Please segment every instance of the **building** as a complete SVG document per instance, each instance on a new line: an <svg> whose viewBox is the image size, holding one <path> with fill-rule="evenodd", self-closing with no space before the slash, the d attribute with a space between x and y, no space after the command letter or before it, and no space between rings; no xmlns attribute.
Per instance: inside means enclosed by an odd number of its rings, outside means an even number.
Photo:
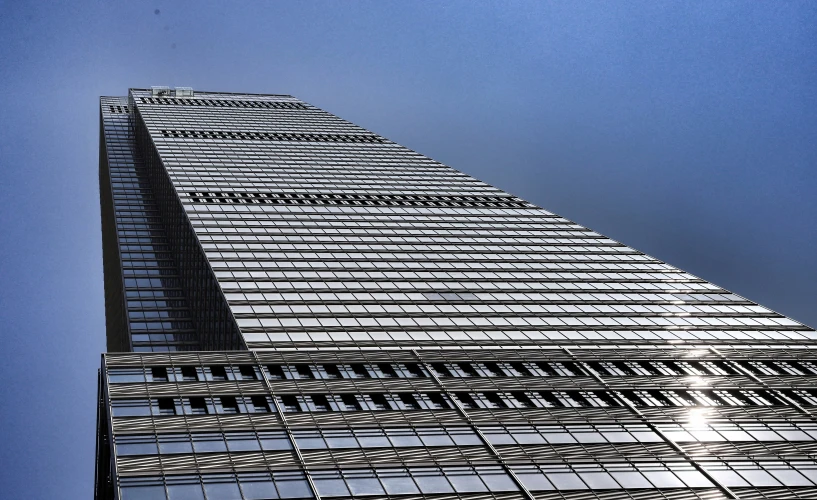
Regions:
<svg viewBox="0 0 817 500"><path fill-rule="evenodd" d="M289 96L194 92L188 88L153 87L101 99L100 173L108 350L100 367L96 500L266 499L366 497L440 500L804 498L817 498L817 333L810 328Z"/></svg>

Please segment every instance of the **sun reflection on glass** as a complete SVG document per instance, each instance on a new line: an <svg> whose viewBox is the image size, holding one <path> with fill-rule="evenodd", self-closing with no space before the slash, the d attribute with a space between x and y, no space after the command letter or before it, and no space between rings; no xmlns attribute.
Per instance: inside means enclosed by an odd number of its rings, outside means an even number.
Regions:
<svg viewBox="0 0 817 500"><path fill-rule="evenodd" d="M698 426L706 424L707 420L707 416L708 410L701 408L694 408L689 410L688 420L689 424L694 426Z"/></svg>

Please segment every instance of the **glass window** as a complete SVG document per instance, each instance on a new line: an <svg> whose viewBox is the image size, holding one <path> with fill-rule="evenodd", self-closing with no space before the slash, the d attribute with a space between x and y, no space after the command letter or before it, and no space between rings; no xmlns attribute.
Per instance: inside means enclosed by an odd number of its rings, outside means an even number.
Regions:
<svg viewBox="0 0 817 500"><path fill-rule="evenodd" d="M547 473L547 477L557 490L587 489L587 487L577 474L570 472L558 473Z"/></svg>
<svg viewBox="0 0 817 500"><path fill-rule="evenodd" d="M258 434L261 447L264 450L288 450L293 448L287 435L282 432L259 432Z"/></svg>
<svg viewBox="0 0 817 500"><path fill-rule="evenodd" d="M328 431L324 432L324 438L329 448L355 448L359 447L357 440L351 435L351 431L345 430L340 431Z"/></svg>
<svg viewBox="0 0 817 500"><path fill-rule="evenodd" d="M313 481L320 497L342 496L349 496L350 493L343 479L340 478L333 474L332 476L325 474L317 473L313 475Z"/></svg>
<svg viewBox="0 0 817 500"><path fill-rule="evenodd" d="M469 429L450 429L450 435L456 445L462 446L473 445L481 445L483 444L481 440L478 435Z"/></svg>
<svg viewBox="0 0 817 500"><path fill-rule="evenodd" d="M454 490L450 483L444 476L440 475L426 474L421 472L421 473L415 475L414 479L420 490L423 494L452 493Z"/></svg>
<svg viewBox="0 0 817 500"><path fill-rule="evenodd" d="M295 431L293 434L297 446L301 449L325 449L327 446L321 434L317 431Z"/></svg>
<svg viewBox="0 0 817 500"><path fill-rule="evenodd" d="M419 436L425 446L453 446L454 444L451 438L442 430L418 429Z"/></svg>
<svg viewBox="0 0 817 500"><path fill-rule="evenodd" d="M742 477L732 470L709 470L709 473L720 483L728 487L740 487L749 486L749 483L745 481Z"/></svg>
<svg viewBox="0 0 817 500"><path fill-rule="evenodd" d="M313 497L311 490L308 483L301 474L291 475L293 477L281 477L281 474L276 474L275 480L275 484L278 490L279 496L281 499L292 498L309 498Z"/></svg>
<svg viewBox="0 0 817 500"><path fill-rule="evenodd" d="M421 441L414 431L409 429L402 430L394 429L388 429L387 434L394 447L408 447L421 446L423 445Z"/></svg>
<svg viewBox="0 0 817 500"><path fill-rule="evenodd" d="M243 500L238 486L234 480L230 482L209 482L205 479L204 489L208 499L231 500Z"/></svg>
<svg viewBox="0 0 817 500"><path fill-rule="evenodd" d="M676 470L675 475L689 487L698 487L702 488L714 486L703 474L696 470Z"/></svg>
<svg viewBox="0 0 817 500"><path fill-rule="evenodd" d="M792 469L770 469L769 473L775 477L779 481L786 486L813 486L813 483L797 471Z"/></svg>
<svg viewBox="0 0 817 500"><path fill-rule="evenodd" d="M518 444L545 444L546 440L542 435L537 432L533 431L525 432L522 431L518 432L514 432L513 435ZM548 438L554 434L547 434Z"/></svg>
<svg viewBox="0 0 817 500"><path fill-rule="evenodd" d="M121 500L157 500L166 498L164 485L141 485L139 486L123 486L120 488L121 494Z"/></svg>
<svg viewBox="0 0 817 500"><path fill-rule="evenodd" d="M512 435L501 428L483 428L482 431L488 441L493 445L516 444L516 441ZM509 432L513 432L513 428L509 428Z"/></svg>
<svg viewBox="0 0 817 500"><path fill-rule="evenodd" d="M239 482L241 490L244 496L245 500L273 500L279 498L274 484L269 475L265 474L246 474L244 475L239 475Z"/></svg>
<svg viewBox="0 0 817 500"><path fill-rule="evenodd" d="M198 434L193 434L193 446L196 453L219 452L226 452L227 448L222 434L218 433L200 433Z"/></svg>
<svg viewBox="0 0 817 500"><path fill-rule="evenodd" d="M116 455L119 456L146 455L157 454L158 452L155 436L122 436L116 438Z"/></svg>
<svg viewBox="0 0 817 500"><path fill-rule="evenodd" d="M121 368L113 369L114 368L108 370L108 378L111 383L122 383L145 382L145 375L143 369L139 368L131 369Z"/></svg>
<svg viewBox="0 0 817 500"><path fill-rule="evenodd" d="M160 453L164 454L185 453L192 453L193 451L189 437L184 434L171 434L167 435L159 435L158 440Z"/></svg>
<svg viewBox="0 0 817 500"><path fill-rule="evenodd" d="M624 471L620 472L612 472L611 474L622 487L627 489L642 488L651 488L652 486L650 482L639 472L631 471L633 472Z"/></svg>
<svg viewBox="0 0 817 500"><path fill-rule="evenodd" d="M419 493L419 490L411 477L405 473L399 474L401 473L380 472L379 474L380 480L387 494L391 495L410 494Z"/></svg>
<svg viewBox="0 0 817 500"><path fill-rule="evenodd" d="M151 416L151 408L149 400L114 400L111 402L112 408L112 417L131 416Z"/></svg>
<svg viewBox="0 0 817 500"><path fill-rule="evenodd" d="M751 470L739 470L740 475L753 486L760 487L778 486L781 484L770 474L764 470L756 469Z"/></svg>
<svg viewBox="0 0 817 500"><path fill-rule="evenodd" d="M578 474L591 489L619 489L620 487L616 481L606 472L583 472Z"/></svg>
<svg viewBox="0 0 817 500"><path fill-rule="evenodd" d="M468 473L453 473L449 472L446 476L456 492L460 493L477 492L486 492L488 489L479 477L472 472Z"/></svg>
<svg viewBox="0 0 817 500"><path fill-rule="evenodd" d="M643 471L644 476L658 488L681 488L685 486L671 471Z"/></svg>
<svg viewBox="0 0 817 500"><path fill-rule="evenodd" d="M350 491L353 496L374 495L384 494L384 491L378 479L371 477L346 477L345 479Z"/></svg>
<svg viewBox="0 0 817 500"><path fill-rule="evenodd" d="M555 489L554 487L542 473L517 473L517 476L522 483L528 490L535 491L546 491Z"/></svg>
<svg viewBox="0 0 817 500"><path fill-rule="evenodd" d="M198 482L192 483L184 483L168 484L167 488L169 500L205 500L201 485Z"/></svg>
<svg viewBox="0 0 817 500"><path fill-rule="evenodd" d="M225 435L229 451L233 452L240 451L259 451L260 447L259 443L254 433L230 433Z"/></svg>
<svg viewBox="0 0 817 500"><path fill-rule="evenodd" d="M383 431L374 429L370 430L366 429L367 430L358 430L354 432L359 442L361 447L390 447L391 443Z"/></svg>
<svg viewBox="0 0 817 500"><path fill-rule="evenodd" d="M503 472L491 472L489 473L481 473L480 476L483 481L487 486L490 491L517 491L518 489L517 485L509 475Z"/></svg>

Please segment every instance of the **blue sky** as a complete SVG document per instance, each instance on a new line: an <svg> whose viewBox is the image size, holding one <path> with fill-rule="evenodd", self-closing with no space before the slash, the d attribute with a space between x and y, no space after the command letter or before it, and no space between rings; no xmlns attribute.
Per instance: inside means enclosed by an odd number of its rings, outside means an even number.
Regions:
<svg viewBox="0 0 817 500"><path fill-rule="evenodd" d="M98 183L98 96L125 94L128 87L166 85L223 91L291 94L800 321L817 326L817 88L817 3L811 2L305 2L109 1L35 2L0 0L0 280L0 374L3 380L0 413L4 443L0 450L0 496L7 498L90 498L93 480L96 368L105 345Z"/></svg>

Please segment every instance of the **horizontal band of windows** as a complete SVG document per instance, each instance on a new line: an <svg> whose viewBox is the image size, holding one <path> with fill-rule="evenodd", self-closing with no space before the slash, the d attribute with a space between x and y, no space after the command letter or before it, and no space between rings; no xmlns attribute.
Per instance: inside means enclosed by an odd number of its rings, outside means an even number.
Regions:
<svg viewBox="0 0 817 500"><path fill-rule="evenodd" d="M455 302L478 301L490 304L496 303L523 304L544 301L549 304L570 303L591 304L595 303L622 304L631 304L676 305L707 305L711 303L723 303L729 306L751 305L753 312L762 313L766 309L735 295L696 291L689 293L642 292L644 294L632 293L614 293L598 291L593 293L579 292L545 293L530 292L526 293L477 292L479 293L444 291L439 289L432 292L415 293L411 292L389 293L343 292L326 292L246 293L227 293L226 298L232 305L245 302L249 305L271 305L278 302L287 305L346 303L350 302L363 304L370 303L385 305L389 303L416 304L426 301L433 302Z"/></svg>
<svg viewBox="0 0 817 500"><path fill-rule="evenodd" d="M109 383L250 380L326 380L349 379L427 378L433 375L439 378L570 377L631 377L684 377L683 382L688 382L688 377L728 376L745 376L736 366L756 376L817 376L817 362L806 360L732 360L728 362L721 360L657 360L589 361L578 363L571 360L557 361L456 361L457 353L449 353L453 361L424 363L410 362L398 363L380 362L297 364L266 364L261 371L256 365L214 366L189 366L177 367L155 366L148 368L108 368ZM429 373L426 366L434 372Z"/></svg>
<svg viewBox="0 0 817 500"><path fill-rule="evenodd" d="M205 493L209 499L245 499L243 500L314 498L313 494L303 472L287 472L223 474L213 474L200 476L132 477L120 477L120 500L160 500L164 499L205 500Z"/></svg>
<svg viewBox="0 0 817 500"><path fill-rule="evenodd" d="M191 320L188 310L184 307L184 303L180 304L176 304L179 309L163 310L146 310L134 311L129 308L128 317L131 320L139 320L154 321L166 319Z"/></svg>
<svg viewBox="0 0 817 500"><path fill-rule="evenodd" d="M129 113L129 109L127 105L109 105L108 108L110 113L115 114L127 114Z"/></svg>
<svg viewBox="0 0 817 500"><path fill-rule="evenodd" d="M468 446L483 446L482 441L474 431L467 427L419 427L421 428L351 429L328 430L323 432L310 430L306 431L294 430L294 437L299 449L382 448ZM188 453L215 453L270 450L290 450L292 446L286 434L282 431L262 432L241 432L174 434L123 436L116 436L116 456L122 456Z"/></svg>
<svg viewBox="0 0 817 500"><path fill-rule="evenodd" d="M483 445L482 441L469 427L407 427L307 430L293 430L299 449L322 449ZM270 431L257 434L249 432L206 433L146 435L126 435L116 437L116 454L121 456L184 453L195 453L292 449L285 432ZM569 444L663 442L663 438L644 424L610 424L582 424L521 426L517 425L498 426L480 425L479 429L491 444L498 446L511 445ZM817 442L817 422L772 422L768 423L710 422L711 423L655 424L666 437L676 442Z"/></svg>
<svg viewBox="0 0 817 500"><path fill-rule="evenodd" d="M611 349L604 347L575 349L575 345L568 343L535 349L459 349L455 350L425 349L414 352L403 350L352 350L262 351L250 354L245 351L201 352L170 355L137 355L126 353L105 353L106 373L120 373L119 369L139 376L135 380L121 379L122 382L145 382L144 374L160 375L158 381L166 381L161 369L192 369L193 381L205 380L195 375L198 368L220 366L224 368L225 380L243 380L246 374L250 380L260 380L259 374L269 365L309 366L332 365L358 363L370 364L391 363L418 363L418 357L427 363L444 362L488 362L505 363L551 361L650 361L710 361L721 360L721 355L729 356L730 360L755 362L774 361L776 367L780 361L814 362L815 347L799 346L790 349L738 346L734 349L724 344L718 348L718 354L707 349L662 342L645 349L634 346ZM235 373L241 373L241 379ZM570 358L565 350L569 350Z"/></svg>
<svg viewBox="0 0 817 500"><path fill-rule="evenodd" d="M223 107L246 108L285 109L305 110L310 109L307 105L299 102L285 101L250 100L229 100L198 98L168 98L140 97L139 102L143 104L173 105L190 106L202 106Z"/></svg>
<svg viewBox="0 0 817 500"><path fill-rule="evenodd" d="M227 131L205 130L161 130L161 135L166 138L181 138L204 139L272 141L293 142L330 142L361 143L384 143L387 141L379 136L368 134L331 134L309 133L294 133L251 131Z"/></svg>
<svg viewBox="0 0 817 500"><path fill-rule="evenodd" d="M257 432L200 433L184 434L172 434L124 436L115 436L115 450L117 456L130 456L164 454L215 453L250 451L258 451L291 450L293 447L286 433L282 431Z"/></svg>
<svg viewBox="0 0 817 500"><path fill-rule="evenodd" d="M679 321L686 318L670 317L564 317L539 317L535 323L524 321L509 321L517 318L492 317L490 321L460 322L441 317L419 322L397 321L388 317L378 318L282 318L238 319L237 323L244 335L253 334L252 341L263 341L267 333L273 341L287 341L287 334L295 338L309 336L315 340L348 339L354 338L364 340L374 336L382 339L421 340L435 338L445 339L452 336L466 340L470 338L487 340L506 339L540 339L545 340L583 338L605 340L626 339L663 339L668 341L680 338L699 340L739 339L749 341L760 339L811 341L817 340L817 333L805 326L770 324L770 325L707 321L703 317L696 321ZM735 318L720 318L728 321Z"/></svg>
<svg viewBox="0 0 817 500"><path fill-rule="evenodd" d="M498 197L409 195L364 194L320 194L298 193L261 193L233 192L192 192L188 194L194 203L266 204L301 205L343 205L356 206L360 205L379 206L453 207L529 208L533 206L513 198Z"/></svg>
<svg viewBox="0 0 817 500"><path fill-rule="evenodd" d="M622 400L636 407L653 407L788 406L787 398L807 406L817 406L817 390L798 389L785 391L738 389L688 390L655 389L651 390L625 390L621 391L591 390L488 392L452 392L458 405L468 409L625 407ZM277 402L284 413L307 412L328 412L410 410L442 410L455 408L445 393L396 393L276 395ZM112 399L111 404L113 417L168 415L267 413L275 409L267 396L222 396L145 399Z"/></svg>
<svg viewBox="0 0 817 500"><path fill-rule="evenodd" d="M675 463L627 464L605 463L597 465L563 465L515 466L511 469L530 491L565 490L585 490L657 488L708 488L714 485L690 463ZM722 485L729 487L749 486L762 487L813 487L817 482L817 464L812 461L798 462L793 466L785 462L765 462L761 465L755 462L712 462L700 461L707 471Z"/></svg>
<svg viewBox="0 0 817 500"><path fill-rule="evenodd" d="M321 497L386 495L393 496L405 495L504 492L515 492L519 489L509 475L500 467L480 466L473 467L418 468L404 469L355 469L342 473L329 471L312 473L312 479ZM200 476L172 476L158 477L123 478L120 482L122 500L154 500L168 498L183 498L187 500L204 500L206 492L207 498L260 499L312 498L312 494L307 482L300 473L276 473L271 474L208 474Z"/></svg>
<svg viewBox="0 0 817 500"><path fill-rule="evenodd" d="M149 343L141 343L133 342L133 352L140 353L154 353L183 352L199 350L198 343L185 343L165 344L153 342Z"/></svg>
<svg viewBox="0 0 817 500"><path fill-rule="evenodd" d="M244 293L248 294L289 293L368 293L372 294L389 293L434 293L442 287L467 293L553 293L557 292L578 293L625 293L629 292L654 293L671 293L724 292L721 290L708 288L706 283L682 282L631 281L603 283L599 282L571 281L550 282L540 281L479 281L461 282L453 279L445 282L437 281L382 281L378 282L372 281L362 282L354 280L309 282L305 281L220 281L219 285L224 292L229 294ZM799 323L780 316L777 321L786 326L797 327ZM138 285L134 284L128 286L141 287L155 286L146 284Z"/></svg>
<svg viewBox="0 0 817 500"><path fill-rule="evenodd" d="M320 349L325 350L386 349L390 350L407 349L474 349L487 347L486 342L490 342L490 348L509 349L553 348L569 342L573 348L618 348L625 344L631 348L648 348L656 343L671 343L704 346L757 349L769 347L791 348L798 347L812 349L817 348L817 341L812 338L795 339L790 333L786 335L751 332L756 335L733 335L729 332L721 332L717 335L695 336L697 332L669 331L662 335L639 331L635 336L612 331L606 332L559 332L555 335L538 334L533 336L528 332L511 332L505 335L475 335L464 332L435 332L430 335L411 334L398 336L385 332L376 332L371 335L365 332L355 332L351 335L344 332L332 332L328 334L310 333L273 333L269 334L253 333L241 333L250 350L264 351L269 350L291 351Z"/></svg>

